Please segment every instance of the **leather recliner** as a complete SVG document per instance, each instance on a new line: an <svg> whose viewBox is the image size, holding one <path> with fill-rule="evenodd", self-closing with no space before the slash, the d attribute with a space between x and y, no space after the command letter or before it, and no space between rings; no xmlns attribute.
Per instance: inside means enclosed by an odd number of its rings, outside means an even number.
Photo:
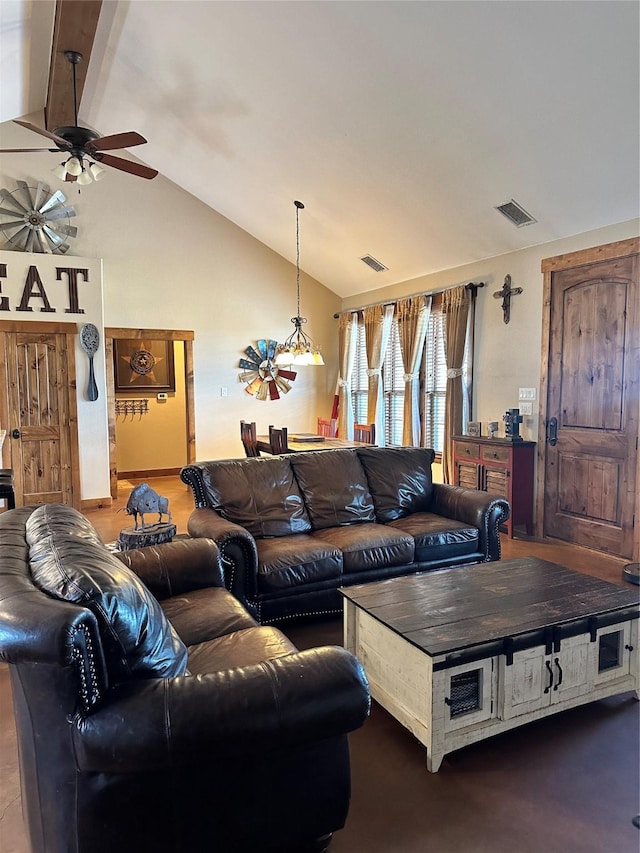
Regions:
<svg viewBox="0 0 640 853"><path fill-rule="evenodd" d="M360 663L343 648L325 647L299 652L278 629L260 626L224 587L218 549L210 539L188 540L117 554L110 554L85 516L61 504L16 509L0 514L0 658L9 664L18 740L23 812L33 853L175 853L326 850L331 833L344 825L349 805L350 775L347 733L361 725L369 712L370 692Z"/></svg>

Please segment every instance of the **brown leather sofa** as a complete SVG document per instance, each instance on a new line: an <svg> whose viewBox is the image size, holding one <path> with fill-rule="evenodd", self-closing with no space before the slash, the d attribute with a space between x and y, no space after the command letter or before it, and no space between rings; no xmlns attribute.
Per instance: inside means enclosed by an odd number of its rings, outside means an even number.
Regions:
<svg viewBox="0 0 640 853"><path fill-rule="evenodd" d="M331 833L344 825L351 793L347 733L361 725L369 710L369 691L360 663L342 648L326 647L299 652L278 629L259 626L224 586L217 546L209 540L186 540L114 555L104 548L91 524L77 511L57 504L16 509L0 514L0 658L9 664L18 740L23 809L32 853L186 853L325 850Z"/></svg>
<svg viewBox="0 0 640 853"><path fill-rule="evenodd" d="M220 548L227 586L262 624L308 615L341 611L340 587L456 565L491 561L500 559L499 526L510 516L507 500L483 492L432 482L432 449L363 447L356 449L323 450L269 457L206 461L184 466L180 477L192 488L196 507L187 524L191 536L213 538Z"/></svg>

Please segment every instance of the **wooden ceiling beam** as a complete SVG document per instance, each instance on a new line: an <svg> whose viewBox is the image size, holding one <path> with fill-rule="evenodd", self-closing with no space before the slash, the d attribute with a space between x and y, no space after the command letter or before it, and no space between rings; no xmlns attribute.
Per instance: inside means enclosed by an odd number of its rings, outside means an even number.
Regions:
<svg viewBox="0 0 640 853"><path fill-rule="evenodd" d="M76 67L76 87L78 104L80 104L86 76L102 4L102 0L57 0L56 5L49 77L45 110L45 128L52 131L57 127L75 125L72 69L64 51L72 50L81 53L83 57Z"/></svg>

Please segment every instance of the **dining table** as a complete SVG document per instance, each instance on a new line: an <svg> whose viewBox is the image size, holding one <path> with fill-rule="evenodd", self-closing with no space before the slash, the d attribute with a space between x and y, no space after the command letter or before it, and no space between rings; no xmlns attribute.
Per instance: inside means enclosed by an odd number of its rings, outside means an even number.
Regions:
<svg viewBox="0 0 640 853"><path fill-rule="evenodd" d="M288 436L288 452L303 452L336 449L349 449L366 446L371 446L367 443L346 439L321 436L311 433L290 433ZM268 435L257 435L257 447L260 452L270 454L271 452L271 447Z"/></svg>

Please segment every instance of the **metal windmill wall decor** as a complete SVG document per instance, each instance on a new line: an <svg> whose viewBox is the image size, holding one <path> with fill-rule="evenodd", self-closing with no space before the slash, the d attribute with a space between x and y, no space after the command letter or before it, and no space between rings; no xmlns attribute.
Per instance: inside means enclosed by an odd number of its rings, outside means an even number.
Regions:
<svg viewBox="0 0 640 853"><path fill-rule="evenodd" d="M239 364L243 371L239 376L239 381L248 383L245 391L260 400L276 400L280 398L281 393L287 394L291 389L290 383L295 380L297 373L277 365L274 360L278 342L271 339L259 339L256 344L257 349L249 345L244 351L246 358L241 358Z"/></svg>

